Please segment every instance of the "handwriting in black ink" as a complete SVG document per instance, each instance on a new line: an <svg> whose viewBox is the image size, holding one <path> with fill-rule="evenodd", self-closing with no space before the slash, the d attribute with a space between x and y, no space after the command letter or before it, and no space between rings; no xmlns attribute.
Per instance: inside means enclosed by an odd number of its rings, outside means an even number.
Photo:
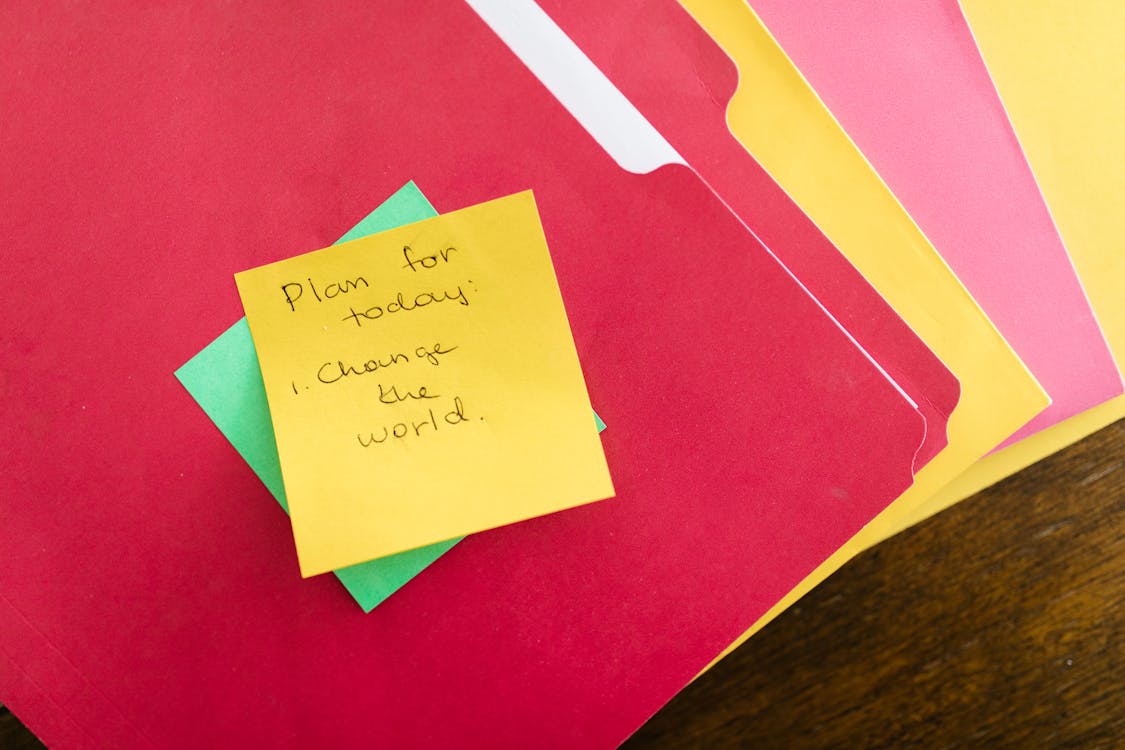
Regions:
<svg viewBox="0 0 1125 750"><path fill-rule="evenodd" d="M415 393L406 389L404 393L399 393L397 385L392 385L389 392L381 382L379 385L379 401L384 404L388 405L392 405L409 400L419 400L440 398L440 394L429 394L427 386L420 386Z"/></svg>
<svg viewBox="0 0 1125 750"><path fill-rule="evenodd" d="M412 258L413 249L408 245L403 247L403 255L406 262L401 268L408 268L413 272L417 272L419 266L424 269L433 269L438 265L439 261L443 263L448 263L450 253L457 252L457 248L452 247L448 247L442 250L437 253L419 258Z"/></svg>
<svg viewBox="0 0 1125 750"><path fill-rule="evenodd" d="M319 292L311 277L307 277L308 286L318 302L322 302L324 298L331 299L341 294L345 294L353 290L358 290L361 283L364 288L370 288L369 282L362 276L357 276L353 279L346 279L342 282L332 282L325 286L323 293ZM281 285L281 290L285 297L285 301L290 307L292 312L296 310L296 303L304 294L304 284L299 282L289 282Z"/></svg>
<svg viewBox="0 0 1125 750"><path fill-rule="evenodd" d="M397 422L390 425L383 425L370 433L366 439L358 432L356 436L360 445L365 448L383 444L392 439L402 439L412 434L416 437L421 437L438 431L446 425L453 426L470 421L465 413L464 406L459 396L454 396L453 401L453 408L444 415L441 421L437 419L433 408L428 408L425 417L419 421L411 420Z"/></svg>
<svg viewBox="0 0 1125 750"><path fill-rule="evenodd" d="M412 300L407 300L403 292L398 292L395 298L384 306L374 305L361 311L349 306L349 314L341 319L344 321L353 320L358 327L362 327L362 320L374 321L382 318L386 314L405 313L433 304L454 301L463 306L469 306L469 299L459 284L455 293L447 291L439 292L422 292L414 296Z"/></svg>

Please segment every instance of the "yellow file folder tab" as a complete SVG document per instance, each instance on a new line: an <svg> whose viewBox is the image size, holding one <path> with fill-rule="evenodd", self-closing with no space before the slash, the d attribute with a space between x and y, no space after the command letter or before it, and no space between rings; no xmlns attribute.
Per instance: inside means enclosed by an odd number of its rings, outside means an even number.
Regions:
<svg viewBox="0 0 1125 750"><path fill-rule="evenodd" d="M739 71L739 86L727 108L727 122L731 131L953 372L961 382L961 399L949 422L948 446L916 475L914 485L797 586L723 653L728 653L858 553L944 507L926 501L1049 404L1049 399L747 4L742 0L679 0L683 6L731 58Z"/></svg>
<svg viewBox="0 0 1125 750"><path fill-rule="evenodd" d="M538 213L529 191L236 274L236 279L259 359L273 423L302 575L308 576L613 496L614 492Z"/></svg>
<svg viewBox="0 0 1125 750"><path fill-rule="evenodd" d="M961 0L962 7L984 59L1119 367L1125 360L1125 211L1125 139L1122 135L1125 118L1125 57L1121 49L1121 35L1125 25L1125 5L1119 0L986 0ZM941 506L971 494L1125 416L1125 396L1120 396L983 459L932 500Z"/></svg>

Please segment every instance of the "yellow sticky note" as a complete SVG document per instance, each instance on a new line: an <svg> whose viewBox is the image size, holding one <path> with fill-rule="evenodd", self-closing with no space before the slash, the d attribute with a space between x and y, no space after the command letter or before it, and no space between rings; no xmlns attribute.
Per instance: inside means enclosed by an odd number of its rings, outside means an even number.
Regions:
<svg viewBox="0 0 1125 750"><path fill-rule="evenodd" d="M1125 361L1125 211L1125 136L1125 57L1121 50L1121 35L1125 25L1125 4L1118 0L962 0L961 4L984 59L1119 366ZM1125 416L1125 395L1053 426L985 458L932 499L931 504L938 508L967 496Z"/></svg>
<svg viewBox="0 0 1125 750"><path fill-rule="evenodd" d="M529 191L239 273L235 276L260 362L275 433L302 575L308 576L613 496L614 492L534 198Z"/></svg>

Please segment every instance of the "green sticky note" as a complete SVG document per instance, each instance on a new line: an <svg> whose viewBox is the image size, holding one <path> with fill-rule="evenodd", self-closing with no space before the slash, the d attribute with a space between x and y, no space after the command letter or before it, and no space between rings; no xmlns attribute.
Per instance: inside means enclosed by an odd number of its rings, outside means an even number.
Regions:
<svg viewBox="0 0 1125 750"><path fill-rule="evenodd" d="M246 319L242 318L178 370L176 376L273 495L284 510L288 511L273 429L258 361ZM460 540L454 539L337 570L335 574L365 612L369 612ZM413 182L409 182L339 239L336 244L435 216L437 212ZM594 414L599 432L606 427L598 415Z"/></svg>

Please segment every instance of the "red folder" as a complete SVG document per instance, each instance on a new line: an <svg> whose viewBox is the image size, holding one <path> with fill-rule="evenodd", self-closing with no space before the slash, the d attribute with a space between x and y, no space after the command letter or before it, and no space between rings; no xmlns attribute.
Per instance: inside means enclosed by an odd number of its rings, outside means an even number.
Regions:
<svg viewBox="0 0 1125 750"><path fill-rule="evenodd" d="M926 421L693 172L676 166L642 176L622 172L466 5L405 3L294 4L280 11L215 3L167 8L128 4L73 10L31 4L4 8L0 35L10 63L0 70L6 113L0 124L0 173L5 174L0 230L9 282L1 303L0 383L10 409L0 437L0 699L54 747L588 747L618 744L788 590L910 484ZM287 522L256 478L176 383L171 373L239 313L233 272L323 245L409 177L445 211L527 188L534 189L591 394L610 427L604 440L618 498L469 537L373 612L364 615L330 577L300 580Z"/></svg>
<svg viewBox="0 0 1125 750"><path fill-rule="evenodd" d="M726 122L726 108L738 84L738 72L729 58L675 0L613 0L609 2L576 2L564 0L540 0L539 4L618 87L725 202L801 280L919 404L932 428L919 458L919 468L948 444L944 427L959 398L959 384L909 329L884 323L893 314L883 298L830 242L731 133Z"/></svg>

